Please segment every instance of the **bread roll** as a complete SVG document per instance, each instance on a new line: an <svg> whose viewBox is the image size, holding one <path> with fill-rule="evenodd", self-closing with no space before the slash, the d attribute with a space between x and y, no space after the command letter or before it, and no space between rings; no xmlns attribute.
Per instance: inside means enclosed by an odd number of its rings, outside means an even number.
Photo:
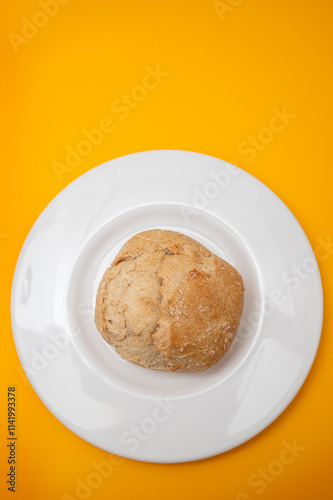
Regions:
<svg viewBox="0 0 333 500"><path fill-rule="evenodd" d="M242 312L244 296L244 288L242 278L233 266L215 255L202 245L189 237L174 231L154 229L139 233L126 242L112 264L106 271L99 286L96 300L95 321L98 330L106 342L115 348L123 359L148 369L179 372L199 372L214 366L229 349L238 329Z"/></svg>

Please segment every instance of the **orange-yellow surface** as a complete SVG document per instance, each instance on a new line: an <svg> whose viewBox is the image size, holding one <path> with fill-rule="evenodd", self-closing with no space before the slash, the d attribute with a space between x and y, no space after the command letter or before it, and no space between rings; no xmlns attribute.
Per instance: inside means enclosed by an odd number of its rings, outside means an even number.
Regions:
<svg viewBox="0 0 333 500"><path fill-rule="evenodd" d="M95 0L17 0L1 3L1 190L0 235L1 283L0 497L24 500L90 498L94 500L142 498L146 500L181 499L257 500L333 498L332 473L332 380L333 376L332 271L333 267L332 188L332 93L333 3L328 0L281 0L275 3L264 0L168 0ZM322 276L326 307L322 340L311 372L298 395L284 413L261 434L236 449L212 458L192 463L164 465L112 459L114 464L99 481L93 464L110 459L109 455L73 434L48 411L22 373L12 337L9 303L13 272L22 245L34 221L55 195L78 176L107 160L129 153L153 149L185 149L209 154L236 164L264 182L288 205L302 225L317 255ZM16 388L17 434L16 493L7 490L7 389L10 385ZM98 144L83 148L84 132L99 127L104 139ZM286 441L291 447L294 441L301 450L291 454L284 451ZM284 120L274 120L277 113L283 114Z"/></svg>

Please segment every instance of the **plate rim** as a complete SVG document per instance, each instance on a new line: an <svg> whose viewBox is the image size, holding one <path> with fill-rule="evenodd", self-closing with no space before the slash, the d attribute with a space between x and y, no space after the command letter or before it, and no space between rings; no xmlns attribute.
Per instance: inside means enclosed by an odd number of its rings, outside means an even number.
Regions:
<svg viewBox="0 0 333 500"><path fill-rule="evenodd" d="M308 366L304 367L304 372L302 378L297 378L293 386L289 391L288 398L286 394L284 399L274 411L269 418L260 425L255 426L251 435L244 440L241 435L228 447L221 450L222 446L217 446L220 450L215 450L208 454L198 456L194 456L190 452L188 458L179 460L169 460L156 458L153 460L144 459L143 461L155 463L175 463L188 462L208 458L228 451L241 445L259 434L281 415L294 399L301 389L312 368L314 362L320 345L324 313L324 302L322 282L319 266L315 273L319 281L320 296L317 297L318 321L318 332L316 335L316 345L312 353L311 359ZM121 159L132 158L138 155L174 153L178 155L179 153L184 154L199 155L203 158L211 158L225 164L229 163L213 156L186 150L164 149L159 150L150 150L133 153L120 156L107 161L87 171L76 178L63 188L48 204L42 211L30 229L25 239L21 249L16 263L12 281L10 306L13 335L15 345L22 366L22 357L21 346L15 333L14 322L14 295L17 293L16 286L19 271L19 267L25 251L42 216L61 199L64 191L68 191L79 179L88 178L96 169ZM268 194L276 199L284 210L288 209L288 217L292 216L293 221L298 227L304 235L313 256L317 261L311 245L303 228L295 215L276 193L269 187L253 175L238 167L244 175L245 174L255 180L261 188L264 188ZM94 445L110 453L114 453L110 449L101 447L77 433L77 429L68 422L64 423L64 418L54 408L50 409L49 404L39 392L37 385L32 383L31 378L27 377L29 382L38 396L53 415L64 425L77 435ZM126 458L140 460L136 454L132 454L127 450ZM116 213L117 217L124 212ZM133 210L135 206L128 209ZM212 214L215 218L218 215Z"/></svg>

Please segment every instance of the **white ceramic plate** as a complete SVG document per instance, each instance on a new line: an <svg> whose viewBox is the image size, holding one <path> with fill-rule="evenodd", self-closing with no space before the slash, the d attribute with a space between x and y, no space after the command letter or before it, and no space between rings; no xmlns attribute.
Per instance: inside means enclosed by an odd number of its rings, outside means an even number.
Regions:
<svg viewBox="0 0 333 500"><path fill-rule="evenodd" d="M133 459L155 462L177 462L197 460L224 452L248 440L269 425L288 405L301 387L310 369L316 353L321 333L323 306L321 279L313 251L299 223L280 199L260 181L240 169L215 158L192 152L166 150L144 152L117 158L89 171L67 186L45 209L29 233L19 257L13 281L11 311L15 342L22 365L36 392L52 413L67 427L87 441L107 451ZM191 236L234 265L243 277L245 288L245 304L239 331L232 347L225 357L211 369L197 374L180 374L151 371L124 361L105 343L95 328L93 318L96 293L100 279L125 241L135 233L151 228L170 228Z"/></svg>

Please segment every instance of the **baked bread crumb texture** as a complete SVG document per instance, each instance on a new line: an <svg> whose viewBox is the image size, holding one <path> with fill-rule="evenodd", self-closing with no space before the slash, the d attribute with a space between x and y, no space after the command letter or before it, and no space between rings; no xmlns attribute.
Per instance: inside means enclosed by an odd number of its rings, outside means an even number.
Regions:
<svg viewBox="0 0 333 500"><path fill-rule="evenodd" d="M201 244L189 237L174 231L154 229L139 233L127 241L111 265L106 271L100 283L96 299L95 322L98 330L106 342L115 348L123 359L149 369L179 372L198 372L208 369L217 363L229 349L238 329L242 313L244 297L244 288L242 278L233 266L212 253Z"/></svg>

